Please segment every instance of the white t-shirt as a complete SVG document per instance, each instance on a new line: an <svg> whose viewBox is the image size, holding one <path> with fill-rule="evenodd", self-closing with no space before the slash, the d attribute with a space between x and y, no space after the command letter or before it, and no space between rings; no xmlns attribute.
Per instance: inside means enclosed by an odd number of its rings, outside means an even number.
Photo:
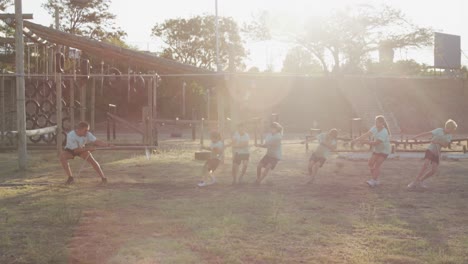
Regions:
<svg viewBox="0 0 468 264"><path fill-rule="evenodd" d="M442 147L441 144L446 144L450 143L452 139L452 135L451 134L447 134L445 133L443 128L437 128L431 131L432 135L431 143L428 147L429 150L434 154L438 156L440 156L440 152Z"/></svg>
<svg viewBox="0 0 468 264"><path fill-rule="evenodd" d="M248 144L250 140L249 136L247 133L243 133L245 134L241 136L238 132L235 132L232 139L233 139L233 144L238 144L247 143L247 146L241 147L237 147L233 146L232 149L233 149L233 153L242 154L249 154L249 148Z"/></svg>
<svg viewBox="0 0 468 264"><path fill-rule="evenodd" d="M381 143L375 146L373 152L378 153L387 154L388 156L391 152L391 150L390 139L388 131L386 128L382 128L382 130L378 131L378 130L374 125L370 130L373 135L374 139L377 140L381 141Z"/></svg>
<svg viewBox="0 0 468 264"><path fill-rule="evenodd" d="M217 141L219 142L212 142L210 146L211 152L211 158L213 159L217 159L222 160L223 156L224 150L223 151L224 146L222 141ZM221 152L219 154L212 151L215 149L219 149Z"/></svg>
<svg viewBox="0 0 468 264"><path fill-rule="evenodd" d="M277 133L275 134L268 134L265 139L265 144L267 148L267 152L266 154L267 156L275 158L279 160L282 158L282 147L281 145L282 135L281 133Z"/></svg>
<svg viewBox="0 0 468 264"><path fill-rule="evenodd" d="M67 139L65 148L68 149L73 150L75 149L84 147L87 143L94 142L96 141L96 137L91 133L87 132L85 136L81 137L76 134L75 130L71 131L67 134Z"/></svg>
<svg viewBox="0 0 468 264"><path fill-rule="evenodd" d="M316 136L319 143L319 145L314 153L315 156L320 157L326 158L330 155L331 149L321 143L324 143L335 148L336 148L337 142L335 139L332 139L327 141L327 133L322 133Z"/></svg>

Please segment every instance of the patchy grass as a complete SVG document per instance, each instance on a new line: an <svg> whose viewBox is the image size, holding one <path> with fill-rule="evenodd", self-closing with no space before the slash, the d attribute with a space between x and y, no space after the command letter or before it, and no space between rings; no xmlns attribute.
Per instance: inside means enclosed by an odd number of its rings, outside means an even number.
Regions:
<svg viewBox="0 0 468 264"><path fill-rule="evenodd" d="M53 153L30 152L30 169L24 173L18 173L15 153L0 153L0 183L50 183L49 186L0 187L0 263L392 263L468 263L468 183L466 162L443 161L440 175L429 182L431 190L423 192L407 192L405 186L410 182L421 165L420 160L389 160L384 163L381 187L369 190L364 183L367 178L366 162L355 162L331 158L320 171L315 185L304 186L307 155L301 145L284 145L285 158L262 186L254 187L255 167L264 150L254 150L244 185L230 187L230 152L227 152L226 164L220 167L218 174L219 184L203 188L195 187L203 163L193 160L194 144L178 143L160 151L148 161L142 152L97 152L96 156L109 178L109 185L102 187L98 185L99 180L91 168L86 165L74 186L64 186L65 177ZM71 161L75 173L81 168L82 160Z"/></svg>

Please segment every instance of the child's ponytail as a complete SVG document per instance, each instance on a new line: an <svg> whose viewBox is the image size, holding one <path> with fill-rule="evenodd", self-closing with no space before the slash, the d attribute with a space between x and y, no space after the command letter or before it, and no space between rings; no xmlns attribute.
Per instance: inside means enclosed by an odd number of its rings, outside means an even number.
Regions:
<svg viewBox="0 0 468 264"><path fill-rule="evenodd" d="M381 122L387 130L388 134L390 135L391 133L389 129L388 123L387 122L384 116L382 115L378 115L380 116L376 116L375 120Z"/></svg>

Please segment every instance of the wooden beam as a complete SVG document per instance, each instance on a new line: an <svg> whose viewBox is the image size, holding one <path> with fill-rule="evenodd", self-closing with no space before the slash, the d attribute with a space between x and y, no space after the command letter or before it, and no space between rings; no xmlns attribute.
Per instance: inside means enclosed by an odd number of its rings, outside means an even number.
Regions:
<svg viewBox="0 0 468 264"><path fill-rule="evenodd" d="M26 131L26 135L27 137L38 136L46 134L55 133L57 129L57 124L56 126L41 128L40 129L28 130Z"/></svg>
<svg viewBox="0 0 468 264"><path fill-rule="evenodd" d="M0 15L0 19L18 19L15 16L15 14L9 13L3 13L1 14ZM19 16L23 18L21 19L33 19L33 14L28 13L26 14L22 14L22 17L21 15Z"/></svg>
<svg viewBox="0 0 468 264"><path fill-rule="evenodd" d="M100 57L104 56L125 58L126 60L146 66L158 68L165 72L172 73L202 73L209 74L214 72L211 71L184 64L168 59L158 57L154 55L120 47L107 43L90 39L84 37L78 36L48 28L25 20L25 26L37 35L43 38L56 43L80 49L81 50L98 52Z"/></svg>

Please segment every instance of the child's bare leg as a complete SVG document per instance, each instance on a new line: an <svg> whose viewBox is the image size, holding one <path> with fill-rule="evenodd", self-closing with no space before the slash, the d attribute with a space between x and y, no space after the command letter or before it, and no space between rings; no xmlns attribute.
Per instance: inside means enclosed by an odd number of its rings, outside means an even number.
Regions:
<svg viewBox="0 0 468 264"><path fill-rule="evenodd" d="M372 155L368 162L368 165L370 172L371 177L373 177L374 173L375 166L376 160L376 156L374 155Z"/></svg>
<svg viewBox="0 0 468 264"><path fill-rule="evenodd" d="M248 165L249 161L248 163L248 160L244 160L242 163L242 171L238 182L241 183L244 176L246 172Z"/></svg>
<svg viewBox="0 0 468 264"><path fill-rule="evenodd" d="M80 154L80 157L87 161L87 162L91 164L94 169L99 175L101 178L105 178L105 176L99 164L94 158L90 152L84 152Z"/></svg>
<svg viewBox="0 0 468 264"><path fill-rule="evenodd" d="M209 171L208 175L210 178L210 183L214 183L216 180L214 173L214 171Z"/></svg>
<svg viewBox="0 0 468 264"><path fill-rule="evenodd" d="M232 169L232 177L233 179L232 184L236 184L237 180L237 176L239 169L239 165L234 163L233 162Z"/></svg>
<svg viewBox="0 0 468 264"><path fill-rule="evenodd" d="M60 160L61 164L65 171L68 177L72 177L72 174L68 160L71 159L73 159L73 155L65 151L63 151L60 156Z"/></svg>
<svg viewBox="0 0 468 264"><path fill-rule="evenodd" d="M416 177L415 181L421 181L424 176L427 172L427 171L430 166L430 162L432 162L428 159L424 159L424 161L423 165L421 169Z"/></svg>
<svg viewBox="0 0 468 264"><path fill-rule="evenodd" d="M372 178L377 181L380 175L380 170L381 166L385 160L385 158L381 157L377 157L372 170L371 169L372 174Z"/></svg>
<svg viewBox="0 0 468 264"><path fill-rule="evenodd" d="M314 182L316 174L317 174L319 168L319 164L318 162L310 161L309 166L309 179L308 183L310 183Z"/></svg>
<svg viewBox="0 0 468 264"><path fill-rule="evenodd" d="M269 164L268 163L264 169L263 174L262 172L261 178L259 182L259 183L265 179L271 169L271 165Z"/></svg>
<svg viewBox="0 0 468 264"><path fill-rule="evenodd" d="M437 172L439 165L439 164L434 162L432 165L430 170L423 176L423 178L422 176L420 181L422 182L432 176Z"/></svg>
<svg viewBox="0 0 468 264"><path fill-rule="evenodd" d="M260 162L257 166L257 177L256 181L258 184L261 180L262 166L262 165Z"/></svg>
<svg viewBox="0 0 468 264"><path fill-rule="evenodd" d="M208 171L207 164L206 162L202 169L201 176L201 182L205 182L205 180L207 176L208 172L209 173Z"/></svg>

